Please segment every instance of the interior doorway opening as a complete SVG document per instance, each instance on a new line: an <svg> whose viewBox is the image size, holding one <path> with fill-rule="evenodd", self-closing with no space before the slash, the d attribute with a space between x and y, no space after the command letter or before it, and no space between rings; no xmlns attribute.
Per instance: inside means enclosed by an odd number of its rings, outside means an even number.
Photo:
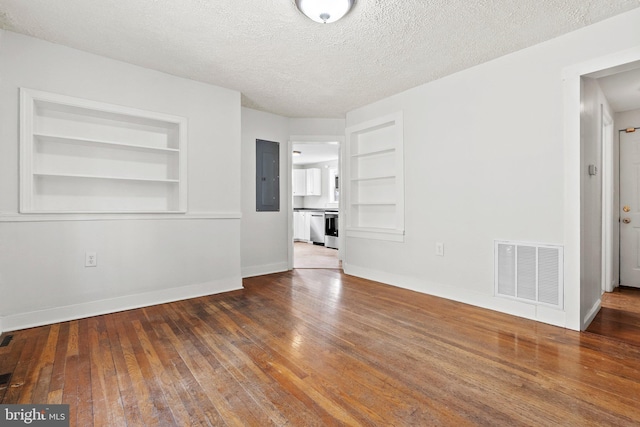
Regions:
<svg viewBox="0 0 640 427"><path fill-rule="evenodd" d="M341 188L341 153L343 137L319 137L292 137L290 143L291 172L290 246L289 268L330 268L341 269L342 239L340 231L342 219L340 214Z"/></svg>
<svg viewBox="0 0 640 427"><path fill-rule="evenodd" d="M628 62L580 75L580 211L580 311L581 329L587 329L595 318L602 315L603 293L615 291L620 284L640 288L640 247L638 238L640 234L640 223L636 233L628 226L631 219L626 217L636 212L640 213L640 197L629 197L633 194L640 195L640 176L636 173L625 172L625 168L635 168L634 164L629 164L630 152L638 152L638 165L640 165L640 137L637 150L628 151L622 137L623 131L633 123L640 127L640 98L636 95L640 85L640 60ZM630 266L638 271L638 281L625 283L624 270ZM607 313L617 308L606 307ZM617 315L624 315L623 310Z"/></svg>

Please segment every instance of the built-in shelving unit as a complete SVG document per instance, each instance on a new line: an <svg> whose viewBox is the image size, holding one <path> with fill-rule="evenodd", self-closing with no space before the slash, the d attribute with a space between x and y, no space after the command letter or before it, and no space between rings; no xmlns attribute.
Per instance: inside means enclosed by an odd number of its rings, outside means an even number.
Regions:
<svg viewBox="0 0 640 427"><path fill-rule="evenodd" d="M349 187L347 195L347 236L399 241L404 240L404 222L403 133L402 112L347 128L347 156L349 165L346 176Z"/></svg>
<svg viewBox="0 0 640 427"><path fill-rule="evenodd" d="M20 140L21 150L20 213L176 213L187 212L187 120L181 117L22 88L21 93L21 107Z"/></svg>

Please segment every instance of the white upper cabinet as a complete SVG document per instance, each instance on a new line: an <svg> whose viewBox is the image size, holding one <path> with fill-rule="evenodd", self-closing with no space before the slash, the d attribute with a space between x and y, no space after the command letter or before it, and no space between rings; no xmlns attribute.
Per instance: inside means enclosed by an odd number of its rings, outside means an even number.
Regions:
<svg viewBox="0 0 640 427"><path fill-rule="evenodd" d="M292 187L294 196L305 196L307 191L306 190L307 181L306 178L306 173L304 169L293 169Z"/></svg>
<svg viewBox="0 0 640 427"><path fill-rule="evenodd" d="M292 188L294 196L319 196L322 194L321 169L317 168L312 168L308 169L293 169Z"/></svg>
<svg viewBox="0 0 640 427"><path fill-rule="evenodd" d="M320 196L322 193L321 173L321 169L317 168L312 168L310 169L306 169L306 183L307 195L312 196Z"/></svg>
<svg viewBox="0 0 640 427"><path fill-rule="evenodd" d="M21 148L20 207L21 213L162 213L187 212L187 122L185 118L21 88L20 144Z"/></svg>

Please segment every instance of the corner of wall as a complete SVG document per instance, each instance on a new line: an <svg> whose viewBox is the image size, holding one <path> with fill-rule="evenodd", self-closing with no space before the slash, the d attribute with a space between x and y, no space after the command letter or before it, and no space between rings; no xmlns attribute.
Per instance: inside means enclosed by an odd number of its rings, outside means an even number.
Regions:
<svg viewBox="0 0 640 427"><path fill-rule="evenodd" d="M261 265L244 267L242 270L242 278L246 278L251 277L271 274L283 272L288 271L288 262L279 262L276 263Z"/></svg>

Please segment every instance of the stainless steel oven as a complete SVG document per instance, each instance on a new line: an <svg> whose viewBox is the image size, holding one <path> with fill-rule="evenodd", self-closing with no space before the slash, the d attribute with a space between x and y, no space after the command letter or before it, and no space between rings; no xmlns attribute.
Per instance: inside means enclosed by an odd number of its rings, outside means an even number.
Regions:
<svg viewBox="0 0 640 427"><path fill-rule="evenodd" d="M338 211L325 211L325 237L324 239L325 247L331 248L338 249L338 232L339 234L338 225Z"/></svg>

